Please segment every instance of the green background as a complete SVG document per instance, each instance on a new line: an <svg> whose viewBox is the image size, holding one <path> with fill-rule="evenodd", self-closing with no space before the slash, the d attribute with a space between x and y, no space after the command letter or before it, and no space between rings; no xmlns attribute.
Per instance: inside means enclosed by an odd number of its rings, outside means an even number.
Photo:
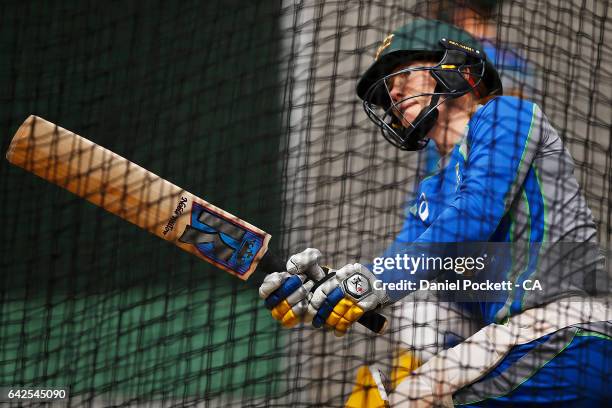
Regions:
<svg viewBox="0 0 612 408"><path fill-rule="evenodd" d="M3 2L0 6L0 127L3 152L20 123L32 113L79 133L275 235L280 228L280 184L278 149L281 133L277 57L279 45L276 2L211 1L155 2L34 1L30 2ZM274 324L258 298L255 285L238 280L74 196L3 161L0 165L0 266L0 386L32 385L69 386L72 394L87 398L102 394L123 395L135 401L158 398L214 399L218 394L239 392L242 397L276 392L278 361L269 355L282 344Z"/></svg>

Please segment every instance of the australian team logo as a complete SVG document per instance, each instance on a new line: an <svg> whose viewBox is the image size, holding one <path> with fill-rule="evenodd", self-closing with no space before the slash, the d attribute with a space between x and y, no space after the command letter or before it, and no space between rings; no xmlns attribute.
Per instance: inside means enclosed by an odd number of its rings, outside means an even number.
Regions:
<svg viewBox="0 0 612 408"><path fill-rule="evenodd" d="M385 37L380 46L379 46L375 55L375 60L378 60L383 51L391 45L394 35L395 34L390 34Z"/></svg>
<svg viewBox="0 0 612 408"><path fill-rule="evenodd" d="M217 213L197 203L193 202L190 221L179 238L180 242L194 245L201 254L211 260L229 268L238 274L242 274L249 270L254 257L262 247L264 238L261 234L254 232L225 218L222 214Z"/></svg>

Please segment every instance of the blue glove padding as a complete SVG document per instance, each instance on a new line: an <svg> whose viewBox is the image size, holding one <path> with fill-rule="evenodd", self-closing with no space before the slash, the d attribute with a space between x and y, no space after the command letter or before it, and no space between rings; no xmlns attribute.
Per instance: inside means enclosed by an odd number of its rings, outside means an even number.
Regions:
<svg viewBox="0 0 612 408"><path fill-rule="evenodd" d="M290 295L294 292L299 289L303 282L299 277L294 275L285 280L279 288L277 289L265 299L265 304L267 308L271 310L284 300Z"/></svg>
<svg viewBox="0 0 612 408"><path fill-rule="evenodd" d="M334 308L344 297L344 292L338 287L336 287L325 300L314 317L312 323L314 327L318 328L322 327L325 322L329 316L332 312Z"/></svg>
<svg viewBox="0 0 612 408"><path fill-rule="evenodd" d="M314 327L325 327L333 330L338 337L344 335L350 326L360 318L366 312L388 303L389 299L385 292L374 288L375 275L365 267L359 264L349 264L340 269L333 274L328 275L325 280L316 287L309 301L306 319L312 321Z"/></svg>
<svg viewBox="0 0 612 408"><path fill-rule="evenodd" d="M286 265L287 270L273 273L267 275L259 289L260 296L265 302L266 307L271 311L272 317L280 322L285 327L292 327L302 320L307 309L307 298L314 284L314 280L322 279L324 272L317 263L322 254L318 250L309 248L302 252L290 257Z"/></svg>

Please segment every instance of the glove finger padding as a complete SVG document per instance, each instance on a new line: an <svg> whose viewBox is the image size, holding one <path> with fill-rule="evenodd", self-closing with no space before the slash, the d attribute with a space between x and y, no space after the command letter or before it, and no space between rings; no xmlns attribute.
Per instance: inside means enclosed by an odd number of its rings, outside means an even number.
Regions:
<svg viewBox="0 0 612 408"><path fill-rule="evenodd" d="M338 281L332 277L328 280L322 283L315 291L310 298L309 303L309 310L314 311L313 316L333 291L339 287Z"/></svg>
<svg viewBox="0 0 612 408"><path fill-rule="evenodd" d="M259 288L259 297L265 300L275 291L279 288L285 280L292 276L289 272L274 272L267 275Z"/></svg>
<svg viewBox="0 0 612 408"><path fill-rule="evenodd" d="M312 248L307 248L307 249L290 257L286 265L288 272L292 274L303 274L313 280L318 281L325 277L325 273L319 265L319 261L322 255L318 249Z"/></svg>
<svg viewBox="0 0 612 408"><path fill-rule="evenodd" d="M356 321L366 312L382 305L387 295L382 291L378 291L374 289L375 276L366 268L359 264L350 264L336 271L335 275L322 284L310 297L307 314L308 319L312 319L313 326L318 327L324 326L333 330L335 335L343 336L351 325Z"/></svg>
<svg viewBox="0 0 612 408"><path fill-rule="evenodd" d="M309 248L290 257L286 265L287 271L275 272L267 275L259 289L259 295L264 300L274 319L278 320L285 327L292 327L302 320L306 312L308 304L308 296L314 284L313 279L320 279L325 275L322 269L318 264L321 254L317 249Z"/></svg>
<svg viewBox="0 0 612 408"><path fill-rule="evenodd" d="M307 296L315 282L306 279L304 274L294 275L287 272L276 272L266 276L259 290L260 295L265 301L266 306L271 312L274 319L279 321L285 327L291 327L295 325L300 321L307 309Z"/></svg>

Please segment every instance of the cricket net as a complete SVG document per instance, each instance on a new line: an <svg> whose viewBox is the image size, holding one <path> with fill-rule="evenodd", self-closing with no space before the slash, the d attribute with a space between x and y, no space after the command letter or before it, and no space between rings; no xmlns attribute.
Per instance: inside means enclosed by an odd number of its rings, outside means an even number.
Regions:
<svg viewBox="0 0 612 408"><path fill-rule="evenodd" d="M558 132L574 160L575 174L595 221L600 246L607 249L612 241L611 209L612 129L612 31L609 1L411 1L233 1L133 2L109 5L105 2L3 2L0 6L0 107L0 124L3 152L20 123L34 113L87 137L272 234L272 247L285 257L309 247L321 249L326 265L338 267L350 262L369 262L396 238L420 180L436 168L434 149L406 153L388 144L367 117L355 92L356 81L372 62L380 42L397 27L417 17L432 17L478 28L498 52L496 61L506 91L537 103ZM280 328L258 298L256 282L242 282L4 161L0 165L0 215L3 225L0 241L0 398L14 406L37 406L41 400L5 398L9 389L67 389L68 397L50 402L56 406L342 407L353 393L359 367L377 365L389 378L410 372L410 355L425 361L444 347L446 332L467 337L481 325L452 304L415 295L387 310L392 321L388 333L377 337L359 326L343 338L303 325L290 330Z"/></svg>

